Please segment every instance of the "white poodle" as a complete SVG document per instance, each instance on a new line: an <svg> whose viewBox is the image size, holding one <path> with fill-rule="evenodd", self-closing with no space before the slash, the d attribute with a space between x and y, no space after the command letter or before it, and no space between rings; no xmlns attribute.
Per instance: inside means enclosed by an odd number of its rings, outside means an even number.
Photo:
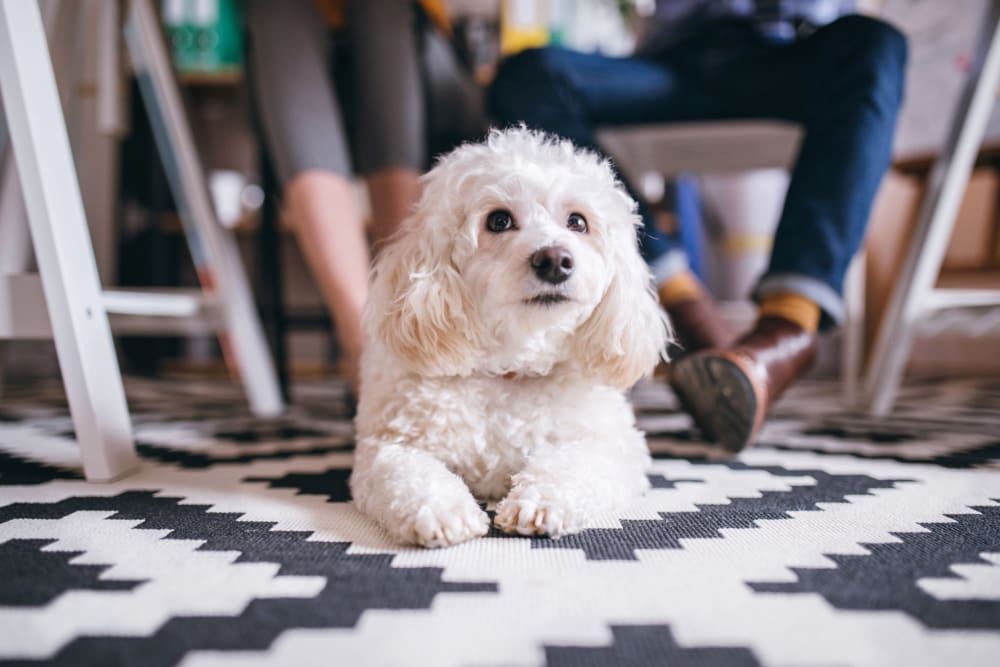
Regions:
<svg viewBox="0 0 1000 667"><path fill-rule="evenodd" d="M521 128L492 132L486 143L462 146L441 160L424 179L423 196L395 241L381 252L375 267L367 314L367 346L362 359L361 397L357 417L358 443L351 486L356 506L401 541L432 547L451 545L486 534L490 520L476 499L500 499L494 523L505 532L559 536L584 529L595 515L623 507L647 489L648 450L623 392L654 367L668 342L669 328L653 292L648 271L637 250L635 202L624 191L606 160L563 141Z"/></svg>

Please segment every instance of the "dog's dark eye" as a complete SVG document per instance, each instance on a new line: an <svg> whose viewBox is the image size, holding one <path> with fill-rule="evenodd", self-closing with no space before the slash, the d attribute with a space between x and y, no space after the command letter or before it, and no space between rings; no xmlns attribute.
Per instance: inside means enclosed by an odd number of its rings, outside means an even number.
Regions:
<svg viewBox="0 0 1000 667"><path fill-rule="evenodd" d="M514 228L514 222L512 214L508 211L503 209L493 211L488 214L486 221L487 230L493 233L501 233Z"/></svg>
<svg viewBox="0 0 1000 667"><path fill-rule="evenodd" d="M571 231L582 233L586 233L588 230L588 224L584 216L575 212L568 215L567 226Z"/></svg>

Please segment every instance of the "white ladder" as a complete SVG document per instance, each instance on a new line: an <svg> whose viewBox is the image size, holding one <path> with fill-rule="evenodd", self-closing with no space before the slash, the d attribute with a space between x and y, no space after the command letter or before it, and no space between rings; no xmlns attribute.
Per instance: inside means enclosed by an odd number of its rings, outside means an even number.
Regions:
<svg viewBox="0 0 1000 667"><path fill-rule="evenodd" d="M122 380L110 332L135 333L217 332L240 375L253 413L264 416L279 414L284 408L277 379L233 236L218 225L151 0L129 0L125 25L126 41L167 176L203 290L171 291L103 290L98 275L45 31L37 2L23 0L0 0L0 86L16 171L9 150L0 163L0 247L9 244L0 264L0 339L54 338L86 477L90 480L111 480L131 471L137 464ZM21 205L25 206L39 274L28 274L15 265L29 239L17 226L22 225ZM57 11L77 11L77 1L61 2ZM115 0L104 0L110 13L115 11Z"/></svg>
<svg viewBox="0 0 1000 667"><path fill-rule="evenodd" d="M1000 82L1000 2L993 0L976 52L977 57L956 111L947 141L931 172L927 189L904 263L879 330L865 382L865 396L870 400L869 412L882 417L891 411L899 388L915 335L931 317L956 308L1000 306L1000 289L967 289L955 287L935 287L960 204L992 111Z"/></svg>

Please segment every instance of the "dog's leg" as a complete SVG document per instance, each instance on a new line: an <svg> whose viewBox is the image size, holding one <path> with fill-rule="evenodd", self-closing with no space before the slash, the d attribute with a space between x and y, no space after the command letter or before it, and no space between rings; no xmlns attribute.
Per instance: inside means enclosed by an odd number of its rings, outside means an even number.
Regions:
<svg viewBox="0 0 1000 667"><path fill-rule="evenodd" d="M439 460L419 448L395 444L380 444L362 440L359 444L351 480L353 498L362 512L375 519L396 538L403 542L430 547L439 547L457 544L486 534L489 527L489 518L475 500L465 483Z"/></svg>
<svg viewBox="0 0 1000 667"><path fill-rule="evenodd" d="M609 447L607 443L567 443L537 449L522 471L513 476L510 493L497 505L495 525L506 532L528 535L546 534L556 537L577 532L590 525L594 517L623 508L632 502L648 489L649 483L645 473L649 465L649 457L644 440L624 448Z"/></svg>

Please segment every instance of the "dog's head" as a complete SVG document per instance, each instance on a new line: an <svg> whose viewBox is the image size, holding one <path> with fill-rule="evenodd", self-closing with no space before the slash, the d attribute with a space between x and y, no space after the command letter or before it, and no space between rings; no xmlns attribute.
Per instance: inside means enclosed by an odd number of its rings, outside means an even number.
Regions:
<svg viewBox="0 0 1000 667"><path fill-rule="evenodd" d="M422 198L394 241L382 251L376 263L368 309L369 334L382 340L410 369L425 375L468 375L475 372L545 374L558 364L573 364L603 383L626 388L652 369L667 344L668 326L652 290L649 273L637 250L635 204L616 180L608 161L565 142L522 128L492 132L485 143L462 146L440 160L424 180Z"/></svg>

